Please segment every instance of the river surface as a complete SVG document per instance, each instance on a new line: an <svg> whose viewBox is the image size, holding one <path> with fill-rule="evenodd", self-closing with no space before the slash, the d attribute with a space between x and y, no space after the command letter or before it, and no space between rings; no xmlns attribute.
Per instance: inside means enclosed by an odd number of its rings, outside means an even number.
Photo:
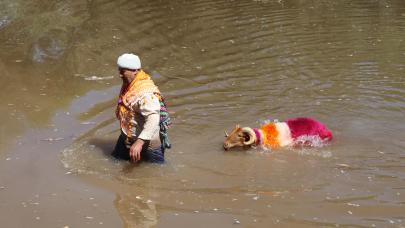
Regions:
<svg viewBox="0 0 405 228"><path fill-rule="evenodd" d="M0 140L0 227L327 227L405 227L405 2L401 0L295 0L280 0L106 1L97 0L81 1L42 1L2 0L0 4ZM121 82L117 75L116 58L125 51L140 55L145 70L151 74L166 98L174 124L170 131L173 148L166 152L166 165L142 164L136 165L114 160L109 155L119 134L118 123L114 116L115 103ZM312 117L324 123L334 134L333 142L310 148L286 148L277 150L255 149L223 151L224 130L230 131L235 125L257 127L267 121L282 120L301 116Z"/></svg>

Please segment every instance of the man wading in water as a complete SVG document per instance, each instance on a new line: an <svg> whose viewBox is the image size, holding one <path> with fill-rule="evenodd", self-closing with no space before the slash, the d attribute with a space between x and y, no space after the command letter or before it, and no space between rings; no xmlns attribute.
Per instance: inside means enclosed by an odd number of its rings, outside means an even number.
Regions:
<svg viewBox="0 0 405 228"><path fill-rule="evenodd" d="M133 54L124 54L119 57L117 61L120 77L123 81L116 110L116 115L120 123L121 133L118 139L112 155L119 159L131 160L133 162L137 162L141 160L157 163L164 163L164 151L171 146L168 140L167 130L171 123L164 100L158 88L154 83L148 74L141 69L141 63L139 57Z"/></svg>

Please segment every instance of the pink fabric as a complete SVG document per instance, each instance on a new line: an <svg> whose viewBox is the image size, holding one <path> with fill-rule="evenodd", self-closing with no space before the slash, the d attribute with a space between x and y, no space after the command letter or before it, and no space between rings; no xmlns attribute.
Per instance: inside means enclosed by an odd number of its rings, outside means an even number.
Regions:
<svg viewBox="0 0 405 228"><path fill-rule="evenodd" d="M333 136L332 135L331 131L323 124L311 118L305 118L301 117L301 118L290 119L286 121L286 122L290 129L292 138L295 139L300 136L305 135L311 136L315 135L319 135L320 138L324 140L331 140Z"/></svg>
<svg viewBox="0 0 405 228"><path fill-rule="evenodd" d="M253 128L254 133L255 133L256 138L257 142L256 140L256 145L260 145L261 143L261 136L259 130L257 128Z"/></svg>

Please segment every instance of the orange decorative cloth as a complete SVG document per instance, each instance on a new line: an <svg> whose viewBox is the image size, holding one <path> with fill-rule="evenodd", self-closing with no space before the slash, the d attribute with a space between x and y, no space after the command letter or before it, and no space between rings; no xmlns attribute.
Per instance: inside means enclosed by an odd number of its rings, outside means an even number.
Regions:
<svg viewBox="0 0 405 228"><path fill-rule="evenodd" d="M261 131L263 132L263 144L271 147L272 148L276 148L280 147L280 145L278 141L278 137L279 133L277 129L276 128L276 124L274 123L268 123L270 124L266 124L261 127Z"/></svg>
<svg viewBox="0 0 405 228"><path fill-rule="evenodd" d="M120 125L123 132L129 137L135 136L136 135L135 123L134 119L136 112L134 106L140 99L144 99L145 94L152 94L157 97L158 101L160 98L160 92L158 88L154 83L148 74L147 74L142 70L138 72L134 80L127 86L122 86L120 93L116 110L116 116L120 121Z"/></svg>

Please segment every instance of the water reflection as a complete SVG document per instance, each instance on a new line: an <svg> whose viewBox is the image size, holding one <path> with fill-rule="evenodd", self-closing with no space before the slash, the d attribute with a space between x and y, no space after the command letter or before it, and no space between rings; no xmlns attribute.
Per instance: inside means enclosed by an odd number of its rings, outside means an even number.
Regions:
<svg viewBox="0 0 405 228"><path fill-rule="evenodd" d="M151 200L147 199L147 195L146 195L141 192L130 189L128 193L117 194L114 204L118 211L124 223L124 226L127 228L146 227L144 228L153 227L157 224L158 218L158 213L154 204Z"/></svg>

